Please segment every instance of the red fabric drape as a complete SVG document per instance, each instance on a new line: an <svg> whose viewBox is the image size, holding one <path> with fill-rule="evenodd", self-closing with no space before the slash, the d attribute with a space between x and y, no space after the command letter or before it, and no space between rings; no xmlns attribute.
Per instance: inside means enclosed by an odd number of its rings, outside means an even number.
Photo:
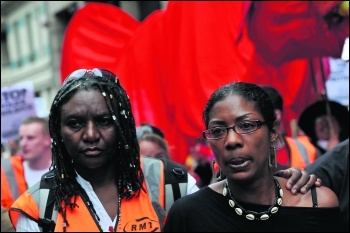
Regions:
<svg viewBox="0 0 350 233"><path fill-rule="evenodd" d="M164 132L172 151L172 158L179 163L184 163L189 151L189 146L195 137L201 137L201 133L204 128L201 118L202 111L206 102L214 90L220 86L233 81L248 81L260 84L269 84L275 86L283 95L285 102L285 114L287 129L290 120L298 117L305 106L309 104L317 97L317 93L313 92L309 61L305 59L296 60L277 66L270 64L255 51L255 47L248 35L246 26L241 27L244 16L245 2L219 2L211 1L195 2L169 1L166 9L154 12L142 22L138 23L130 17L124 21L110 20L111 16L103 18L103 27L96 27L94 21L101 10L95 8L106 7L95 3L88 3L91 7L85 7L77 11L68 26L63 46L63 52L61 66L63 77L74 69L84 67L104 67L112 70L118 75L130 98L137 125L143 122L147 122L156 125ZM118 8L118 14L112 17L128 18ZM109 43L102 43L96 40L100 36ZM90 33L88 37L81 32L82 28ZM314 73L320 73L316 64ZM114 40L120 45L114 48ZM130 29L125 22L130 22ZM84 50L86 54L79 53ZM82 9L87 12L81 13Z"/></svg>
<svg viewBox="0 0 350 233"><path fill-rule="evenodd" d="M348 17L342 20L339 24L327 17L329 14L336 13L339 6L342 1L254 1L251 7L251 11L248 18L249 24L249 36L255 45L257 50L267 62L277 66L294 59L306 58L310 58L322 56L341 57L343 47L345 40L349 35L349 21Z"/></svg>
<svg viewBox="0 0 350 233"><path fill-rule="evenodd" d="M119 61L121 52L135 30L139 26L139 22L121 9L109 4L99 3L90 3L85 5L74 14L67 27L65 33L62 47L61 62L61 78L63 82L67 75L76 69L85 68L103 67L114 72L116 71L115 66Z"/></svg>

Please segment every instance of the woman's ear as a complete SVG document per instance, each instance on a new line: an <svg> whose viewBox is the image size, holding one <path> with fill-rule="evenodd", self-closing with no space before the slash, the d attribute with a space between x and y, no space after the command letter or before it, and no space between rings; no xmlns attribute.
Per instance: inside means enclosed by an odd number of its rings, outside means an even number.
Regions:
<svg viewBox="0 0 350 233"><path fill-rule="evenodd" d="M277 119L274 125L274 126L270 132L270 140L272 143L276 142L279 138L280 137L279 132L279 123Z"/></svg>

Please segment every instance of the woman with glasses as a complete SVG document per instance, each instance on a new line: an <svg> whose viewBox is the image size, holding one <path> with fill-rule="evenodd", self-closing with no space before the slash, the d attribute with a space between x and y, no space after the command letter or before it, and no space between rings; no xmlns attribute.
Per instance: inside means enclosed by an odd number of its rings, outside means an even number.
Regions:
<svg viewBox="0 0 350 233"><path fill-rule="evenodd" d="M257 85L243 82L234 82L221 87L212 94L203 111L203 119L206 129L203 133L204 138L208 141L217 163L226 179L212 184L190 195L184 197L174 203L169 212L163 231L168 232L245 232L260 231L269 232L298 231L337 231L339 216L338 200L334 192L325 187L314 187L304 195L299 194L293 195L286 187L287 179L274 176L273 169L276 164L275 151L279 138L274 108L271 100L265 91Z"/></svg>
<svg viewBox="0 0 350 233"><path fill-rule="evenodd" d="M168 201L164 202L166 180L163 176L161 160L152 158L141 157L136 134L136 129L129 98L117 77L111 71L96 68L92 70L81 69L73 72L66 79L54 99L49 113L49 127L51 139L52 157L52 164L48 173L44 174L40 182L33 186L17 199L9 210L12 223L18 232L58 231L63 232L81 232L143 231L148 232L161 230L168 205ZM299 181L302 185L315 183L315 176L308 176L298 170L289 170L294 172L293 183L303 174Z"/></svg>

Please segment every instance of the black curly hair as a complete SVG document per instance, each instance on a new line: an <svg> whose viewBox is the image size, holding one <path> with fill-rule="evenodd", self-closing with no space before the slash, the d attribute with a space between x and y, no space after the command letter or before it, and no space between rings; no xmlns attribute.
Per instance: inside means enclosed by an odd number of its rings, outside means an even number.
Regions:
<svg viewBox="0 0 350 233"><path fill-rule="evenodd" d="M128 95L120 83L117 77L110 71L103 69L98 69L88 70L82 69L73 72L67 78L58 92L54 99L50 110L49 119L49 129L51 138L52 158L52 164L50 170L53 170L54 176L54 183L53 187L55 198L55 205L59 213L61 213L67 226L66 211L67 207L73 208L76 207L76 200L77 196L82 195L91 203L86 193L81 187L76 180L76 173L68 152L62 140L60 129L60 120L62 106L70 100L74 94L81 90L98 90L103 95L113 120L114 120L117 137L115 154L117 163L117 167L115 180L120 198L130 199L135 196L139 195L144 178L140 163L139 145L137 140L135 123ZM96 214L93 206L91 205L92 211Z"/></svg>

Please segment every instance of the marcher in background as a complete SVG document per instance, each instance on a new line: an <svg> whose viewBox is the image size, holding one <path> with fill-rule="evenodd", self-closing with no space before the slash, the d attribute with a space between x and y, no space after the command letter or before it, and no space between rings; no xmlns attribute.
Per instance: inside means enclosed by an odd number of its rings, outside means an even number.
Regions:
<svg viewBox="0 0 350 233"><path fill-rule="evenodd" d="M323 185L333 190L337 196L339 200L341 214L342 226L341 231L349 232L349 139L346 139L327 152L319 158L312 164L306 167L306 170L311 173L322 179Z"/></svg>
<svg viewBox="0 0 350 233"><path fill-rule="evenodd" d="M20 151L20 143L18 139L11 139L7 141L8 146L9 144L10 153L11 155L15 155L19 153Z"/></svg>
<svg viewBox="0 0 350 233"><path fill-rule="evenodd" d="M206 129L203 133L203 137L208 141L217 162L226 179L209 185L192 194L185 196L174 203L168 214L164 228L165 232L246 232L259 231L269 232L298 231L324 231L328 232L337 230L339 219L339 208L338 200L334 192L326 187L314 187L304 195L292 195L286 188L287 179L274 176L275 156L275 148L278 143L279 132L273 104L267 93L257 85L243 82L236 82L225 85L214 92L209 99L203 111L203 119Z"/></svg>
<svg viewBox="0 0 350 233"><path fill-rule="evenodd" d="M321 100L323 101L318 101L305 108L299 117L298 124L301 130L308 136L315 147L317 148L319 156L331 149L336 145L348 138L349 138L349 113L348 108L342 105L337 102L329 100ZM327 115L327 103L329 104L330 116Z"/></svg>
<svg viewBox="0 0 350 233"><path fill-rule="evenodd" d="M289 167L296 167L302 170L308 165L314 162L317 158L315 146L311 143L308 137L304 135L299 135L294 137L287 136L284 128L282 122L283 116L283 112L284 104L282 96L277 89L271 86L265 85L260 85L264 91L268 94L272 101L275 110L277 121L279 125L279 133L281 137L281 143L277 146L276 150L277 152L276 156L277 162L277 166L276 170L285 169Z"/></svg>
<svg viewBox="0 0 350 233"><path fill-rule="evenodd" d="M12 203L23 193L30 187L40 180L42 175L48 171L51 164L51 141L48 126L48 121L46 118L34 117L29 117L20 124L19 129L19 138L20 154L10 156L10 158L2 159L1 164L1 204L4 208L9 209Z"/></svg>
<svg viewBox="0 0 350 233"><path fill-rule="evenodd" d="M190 148L190 152L187 158L186 159L186 164L188 168L188 169L197 179L197 186L200 188L204 187L210 184L212 180L213 176L213 173L211 161L213 159L211 150L206 141L202 138L196 138L195 143Z"/></svg>
<svg viewBox="0 0 350 233"><path fill-rule="evenodd" d="M2 158L7 158L13 155L15 155L19 153L19 143L17 139L10 139L2 143Z"/></svg>
<svg viewBox="0 0 350 233"><path fill-rule="evenodd" d="M166 175L165 179L167 179L166 183L168 183L172 190L174 195L171 197L166 197L166 199L176 200L182 196L189 194L193 193L199 190L196 184L196 180L191 174L187 172L187 168L184 166L171 160L170 155L169 147L167 141L160 136L165 134L159 134L144 131L143 134L138 137L141 158L145 156L160 159L165 162L165 165L172 165L169 169L165 168ZM183 176L187 175L187 179L183 180L182 184L178 182L174 177L178 177L179 175ZM186 192L184 195L179 195L176 190L180 190L185 188ZM152 127L157 129L152 132L161 132L159 129L154 126ZM170 208L169 204L165 210L168 211ZM138 127L136 131L138 132Z"/></svg>
<svg viewBox="0 0 350 233"><path fill-rule="evenodd" d="M140 149L137 139L135 123L129 98L117 77L108 70L95 68L91 70L83 69L76 70L69 75L56 95L51 106L49 117L49 123L52 151L52 169L43 176L42 180L19 197L10 208L11 220L17 231L41 231L78 232L97 231L145 231L149 232L160 231L168 208L173 204L172 199L167 199L168 195L167 188L172 183L167 183L167 173L162 171L162 167L167 168L167 164L161 160L140 155ZM298 191L302 186L307 189L316 182L315 176L306 174L298 170L287 169L284 173L292 173L289 181L297 186Z"/></svg>
<svg viewBox="0 0 350 233"><path fill-rule="evenodd" d="M170 153L167 141L165 139L154 133L146 133L139 137L138 136L138 140L140 148L140 154L155 158L164 158L171 159L170 157Z"/></svg>
<svg viewBox="0 0 350 233"><path fill-rule="evenodd" d="M137 138L138 138L145 134L149 133L153 133L164 139L165 139L165 136L162 130L161 130L157 127L151 124L143 122L141 125L136 128L136 130Z"/></svg>

